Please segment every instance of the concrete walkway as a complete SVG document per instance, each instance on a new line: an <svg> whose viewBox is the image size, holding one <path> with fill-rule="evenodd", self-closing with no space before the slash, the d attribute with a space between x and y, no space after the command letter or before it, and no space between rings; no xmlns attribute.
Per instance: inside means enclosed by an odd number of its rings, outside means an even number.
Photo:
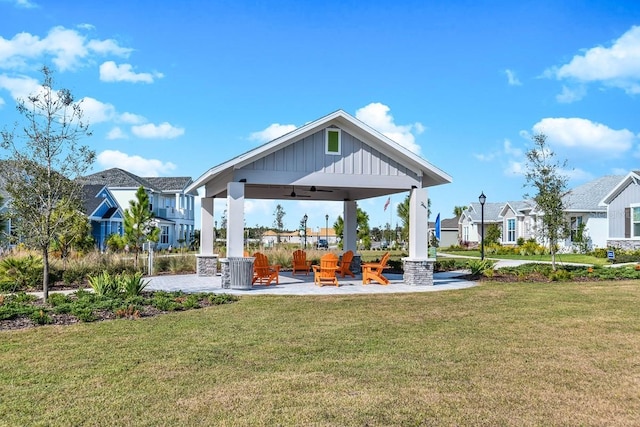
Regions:
<svg viewBox="0 0 640 427"><path fill-rule="evenodd" d="M279 277L279 285L273 284L268 286L256 285L247 290L225 289L221 288L221 276L201 277L194 274L182 275L170 275L154 276L147 278L150 282L146 289L150 290L183 291L188 293L203 292L224 293L238 295L335 295L362 294L379 294L421 292L428 292L463 289L475 286L475 282L460 279L466 272L452 272L434 273L434 286L411 286L403 283L401 274L384 274L392 282L386 286L373 283L369 285L363 285L361 277L357 274L355 278L339 278L339 286L318 286L313 284L313 274L292 276L290 272L282 272Z"/></svg>

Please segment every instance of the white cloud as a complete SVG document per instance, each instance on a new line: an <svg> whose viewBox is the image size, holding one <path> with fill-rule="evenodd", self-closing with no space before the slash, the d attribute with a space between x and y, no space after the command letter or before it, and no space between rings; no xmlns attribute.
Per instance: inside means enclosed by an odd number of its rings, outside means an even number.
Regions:
<svg viewBox="0 0 640 427"><path fill-rule="evenodd" d="M26 99L28 96L37 92L41 86L37 80L26 76L14 77L10 77L5 74L0 74L0 89L4 89L8 91L13 99Z"/></svg>
<svg viewBox="0 0 640 427"><path fill-rule="evenodd" d="M0 98L0 108L4 106L6 103L3 98Z"/></svg>
<svg viewBox="0 0 640 427"><path fill-rule="evenodd" d="M556 96L556 100L560 103L570 103L575 102L580 100L586 96L586 90L584 86L579 86L574 88L570 88L564 85L563 84L562 92Z"/></svg>
<svg viewBox="0 0 640 427"><path fill-rule="evenodd" d="M513 160L509 160L507 168L504 170L505 175L512 176L514 175L521 176L525 174L525 164L522 162Z"/></svg>
<svg viewBox="0 0 640 427"><path fill-rule="evenodd" d="M507 69L504 71L507 77L508 83L511 86L518 86L522 85L522 84L517 77L514 71L509 69Z"/></svg>
<svg viewBox="0 0 640 427"><path fill-rule="evenodd" d="M548 143L558 145L572 149L572 155L595 155L607 157L617 157L630 150L636 140L636 136L630 131L626 129L618 130L611 129L605 125L585 119L577 118L545 118L533 126L534 133L546 134Z"/></svg>
<svg viewBox="0 0 640 427"><path fill-rule="evenodd" d="M30 61L41 63L50 57L52 62L62 71L74 69L82 65L82 61L94 54L105 55L111 54L117 56L126 57L131 53L132 49L119 46L118 42L112 39L100 40L95 39L87 40L86 36L73 29L67 29L61 26L56 26L51 29L46 37L42 38L25 32L17 34L11 39L6 39L0 36L0 68L11 69L27 69Z"/></svg>
<svg viewBox="0 0 640 427"><path fill-rule="evenodd" d="M81 106L83 113L83 120L91 125L97 123L108 122L112 120L116 117L116 108L111 104L102 102L90 97L86 97L81 100L80 106Z"/></svg>
<svg viewBox="0 0 640 427"><path fill-rule="evenodd" d="M424 126L418 122L414 124L406 125L395 125L393 116L389 114L390 108L382 103L373 103L361 108L356 111L356 117L360 120L409 150L420 155L421 148L415 141L414 131L417 135L424 130Z"/></svg>
<svg viewBox="0 0 640 427"><path fill-rule="evenodd" d="M515 148L513 147L511 142L509 139L505 139L503 145L504 150L505 154L515 157L520 157L523 155L523 151L521 149Z"/></svg>
<svg viewBox="0 0 640 427"><path fill-rule="evenodd" d="M249 137L250 140L259 142L260 143L265 143L271 141L296 129L297 127L291 124L287 125L282 125L278 123L274 123L269 126L265 129L261 131L251 133Z"/></svg>
<svg viewBox="0 0 640 427"><path fill-rule="evenodd" d="M481 153L477 154L473 154L473 155L478 161L485 162L489 162L496 158L497 154L495 153L489 153L487 154Z"/></svg>
<svg viewBox="0 0 640 427"><path fill-rule="evenodd" d="M102 63L99 69L100 73L100 80L107 82L129 82L136 83L140 82L147 83L153 83L154 78L161 78L164 76L160 73L135 73L131 64L116 64L113 60Z"/></svg>
<svg viewBox="0 0 640 427"><path fill-rule="evenodd" d="M581 54L575 55L569 63L546 70L545 75L559 79L568 79L583 82L600 82L607 86L620 88L631 94L640 93L640 26L633 26L609 47L598 46L586 50Z"/></svg>
<svg viewBox="0 0 640 427"><path fill-rule="evenodd" d="M14 4L15 4L16 7L28 9L34 8L38 8L39 7L36 3L32 2L29 0L15 0Z"/></svg>
<svg viewBox="0 0 640 427"><path fill-rule="evenodd" d="M115 127L108 132L106 136L106 139L111 140L122 139L126 139L129 137L122 130L121 128L117 127Z"/></svg>
<svg viewBox="0 0 640 427"><path fill-rule="evenodd" d="M121 114L117 116L117 121L124 123L131 124L141 124L146 122L147 121L145 117L131 113L126 112Z"/></svg>
<svg viewBox="0 0 640 427"><path fill-rule="evenodd" d="M141 138L170 139L183 135L185 131L184 128L175 127L167 122L164 122L159 125L151 124L152 123L147 124L132 126L131 131L132 129L133 134Z"/></svg>
<svg viewBox="0 0 640 427"><path fill-rule="evenodd" d="M617 175L627 175L629 172L629 170L624 168L613 168L611 172L612 174Z"/></svg>
<svg viewBox="0 0 640 427"><path fill-rule="evenodd" d="M140 156L134 155L132 156L116 150L106 150L98 154L97 158L97 162L102 168L107 169L115 167L123 169L140 176L161 176L169 174L176 169L176 165L170 162L165 162L155 159L146 159Z"/></svg>
<svg viewBox="0 0 640 427"><path fill-rule="evenodd" d="M570 170L562 170L560 173L566 176L571 181L578 181L583 182L595 179L594 178L593 174L590 173L579 168L575 168Z"/></svg>

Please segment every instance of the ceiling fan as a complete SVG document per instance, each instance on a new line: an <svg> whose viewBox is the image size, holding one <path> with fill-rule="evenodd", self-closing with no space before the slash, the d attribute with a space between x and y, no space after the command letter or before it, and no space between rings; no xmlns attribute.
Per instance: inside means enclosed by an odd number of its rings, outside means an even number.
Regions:
<svg viewBox="0 0 640 427"><path fill-rule="evenodd" d="M321 189L317 189L316 186L311 186L309 191L312 192L333 192L333 190Z"/></svg>
<svg viewBox="0 0 640 427"><path fill-rule="evenodd" d="M296 187L292 186L292 191L289 195L285 195L293 198L300 197L305 197L309 198L311 197L310 195L298 194L295 192L295 188Z"/></svg>

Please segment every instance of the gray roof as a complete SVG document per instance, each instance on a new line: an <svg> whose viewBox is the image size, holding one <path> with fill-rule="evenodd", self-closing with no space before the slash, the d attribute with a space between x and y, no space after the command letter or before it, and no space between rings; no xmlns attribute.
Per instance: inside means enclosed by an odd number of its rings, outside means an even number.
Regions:
<svg viewBox="0 0 640 427"><path fill-rule="evenodd" d="M193 182L192 178L188 177L146 177L142 178L152 185L157 189L161 191L168 191L175 192L180 191L180 192L185 190L187 186Z"/></svg>
<svg viewBox="0 0 640 427"><path fill-rule="evenodd" d="M619 175L607 175L583 184L571 190L563 199L566 211L606 211L606 207L599 206L599 202L617 186L624 177Z"/></svg>
<svg viewBox="0 0 640 427"><path fill-rule="evenodd" d="M484 222L501 222L500 214L505 204L504 202L488 202L484 204ZM470 205L471 209L467 208L465 211L468 217L474 221L481 221L482 217L482 207L479 202L475 202Z"/></svg>
<svg viewBox="0 0 640 427"><path fill-rule="evenodd" d="M107 186L109 188L137 188L141 186L148 189L159 192L183 192L193 181L191 177L141 177L127 171L117 168L112 168L106 170L82 177L81 182L85 184L91 184Z"/></svg>
<svg viewBox="0 0 640 427"><path fill-rule="evenodd" d="M82 177L80 180L83 184L92 184L96 185L98 184L113 188L137 188L141 186L145 188L154 189L154 187L147 181L145 179L124 170L117 168L112 168L106 170Z"/></svg>
<svg viewBox="0 0 640 427"><path fill-rule="evenodd" d="M98 193L104 188L104 185L96 184L88 184L82 186L82 199L84 210L86 215L92 214L100 205L103 201L103 197L97 197Z"/></svg>

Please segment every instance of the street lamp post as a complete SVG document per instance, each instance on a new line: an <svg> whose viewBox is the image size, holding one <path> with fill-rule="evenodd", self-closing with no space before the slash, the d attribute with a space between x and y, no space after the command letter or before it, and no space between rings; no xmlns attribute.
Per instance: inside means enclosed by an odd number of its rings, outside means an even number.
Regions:
<svg viewBox="0 0 640 427"><path fill-rule="evenodd" d="M329 216L327 213L325 216L326 223L325 234L327 245L327 251L329 246L328 239L328 222Z"/></svg>
<svg viewBox="0 0 640 427"><path fill-rule="evenodd" d="M486 201L486 197L482 191L479 197L479 201L481 205L481 260L484 260L484 205Z"/></svg>
<svg viewBox="0 0 640 427"><path fill-rule="evenodd" d="M304 248L306 251L307 245L307 224L308 216L305 214L303 218L304 228Z"/></svg>

